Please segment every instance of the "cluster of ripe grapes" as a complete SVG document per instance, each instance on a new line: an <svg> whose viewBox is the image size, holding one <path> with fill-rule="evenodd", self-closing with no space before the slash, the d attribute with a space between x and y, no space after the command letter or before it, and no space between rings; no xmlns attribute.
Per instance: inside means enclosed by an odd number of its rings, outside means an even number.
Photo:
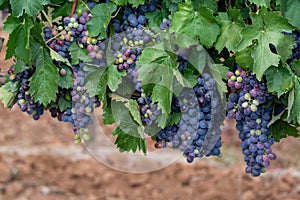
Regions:
<svg viewBox="0 0 300 200"><path fill-rule="evenodd" d="M270 130L268 126L269 122L271 121L273 108L271 103L273 96L268 91L265 83L256 79L255 75L251 72L245 72L242 68L238 67L235 72L227 72L228 81L228 85L231 90L228 98L229 100L226 105L227 109L227 117L231 119L235 119L237 123L236 127L239 132L239 137L241 140L242 153L244 154L244 159L247 165L245 172L251 174L254 176L258 176L266 171L266 168L270 166L270 160L276 159L276 154L272 152L271 146L274 144L274 140L270 135Z"/></svg>
<svg viewBox="0 0 300 200"><path fill-rule="evenodd" d="M196 86L191 89L184 88L177 97L173 96L172 107L172 112L181 112L181 118L179 123L168 126L157 134L156 139L157 143L155 145L156 148L172 148L180 150L186 158L187 162L191 163L196 158L200 158L206 156L221 156L220 148L222 147L220 124L225 119L221 112L222 108L221 109L222 104L217 90L217 86L215 81L211 75L207 73L203 73L202 76L198 77ZM178 59L178 69L182 68L183 63L189 63L180 56ZM183 68L187 68L187 64L186 66Z"/></svg>
<svg viewBox="0 0 300 200"><path fill-rule="evenodd" d="M17 80L20 84L20 86L17 92L17 103L21 111L29 114L32 115L32 116L34 120L38 120L40 117L44 112L44 107L39 101L35 101L34 96L30 94L30 89L29 82L30 84L30 79L34 73L35 69L31 68L25 69L23 72L17 73L15 75L13 67L8 70L9 77L12 82L17 82Z"/></svg>
<svg viewBox="0 0 300 200"><path fill-rule="evenodd" d="M69 52L69 48L72 42L76 42L79 48L83 48L87 49L91 58L99 58L100 62L95 63L105 65L102 59L104 52L103 44L95 38L93 38L89 35L86 24L91 18L91 16L88 9L76 13L71 17L64 17L61 24L55 23L50 27L44 27L44 37L48 46L64 58L68 59L72 64L72 60ZM71 123L73 131L75 135L74 138L76 143L81 141L81 135L88 139L88 126L93 123L90 115L93 111L95 107L99 107L100 103L97 97L91 97L87 92L84 86L84 81L87 74L83 69L84 63L82 62L76 65L72 65L74 84L72 89L66 90L60 89L58 95L61 96L69 95L73 105L65 110L60 110L56 107L52 107L50 110L52 116L57 118L62 121ZM67 71L60 67L64 64L59 61L54 61L57 67L61 68L60 73L61 76L65 76ZM91 8L97 4L94 3L89 3L89 8Z"/></svg>

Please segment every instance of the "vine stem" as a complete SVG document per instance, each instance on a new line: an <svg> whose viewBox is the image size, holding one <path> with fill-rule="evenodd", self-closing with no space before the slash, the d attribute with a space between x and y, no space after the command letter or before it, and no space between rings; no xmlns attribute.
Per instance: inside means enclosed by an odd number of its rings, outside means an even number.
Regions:
<svg viewBox="0 0 300 200"><path fill-rule="evenodd" d="M55 39L61 35L62 35L62 32L59 33L55 36L51 38L45 42L46 44L54 39Z"/></svg>
<svg viewBox="0 0 300 200"><path fill-rule="evenodd" d="M114 14L111 18L115 18L117 16L121 9L121 7L119 7L116 13L115 12L115 16Z"/></svg>
<svg viewBox="0 0 300 200"><path fill-rule="evenodd" d="M75 11L77 3L78 0L74 0L72 5L72 9L70 15L70 17L72 17Z"/></svg>
<svg viewBox="0 0 300 200"><path fill-rule="evenodd" d="M46 11L42 10L42 13L52 28L53 25L52 22L48 16L45 12Z"/></svg>

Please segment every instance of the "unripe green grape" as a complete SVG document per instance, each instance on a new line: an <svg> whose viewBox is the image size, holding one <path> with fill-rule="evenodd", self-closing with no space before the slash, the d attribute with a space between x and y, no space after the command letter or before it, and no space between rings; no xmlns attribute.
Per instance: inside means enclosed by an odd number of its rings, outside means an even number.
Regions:
<svg viewBox="0 0 300 200"><path fill-rule="evenodd" d="M243 80L243 78L241 77L237 77L237 82L242 82Z"/></svg>
<svg viewBox="0 0 300 200"><path fill-rule="evenodd" d="M248 106L248 102L244 102L242 105L243 108L247 108Z"/></svg>
<svg viewBox="0 0 300 200"><path fill-rule="evenodd" d="M257 106L252 104L250 107L250 108L252 112L256 112L257 110Z"/></svg>

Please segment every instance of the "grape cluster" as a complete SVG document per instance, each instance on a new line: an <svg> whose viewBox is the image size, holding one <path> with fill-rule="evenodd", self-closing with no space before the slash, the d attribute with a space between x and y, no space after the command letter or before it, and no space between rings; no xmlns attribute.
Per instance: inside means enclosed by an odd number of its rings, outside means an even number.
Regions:
<svg viewBox="0 0 300 200"><path fill-rule="evenodd" d="M89 132L88 128L90 124L94 123L93 122L90 115L94 110L94 107L99 107L100 103L97 97L90 97L86 90L84 86L84 81L87 74L82 68L84 66L80 66L73 74L74 78L74 84L73 88L71 92L72 102L72 109L67 109L64 115L62 115L62 120L66 122L71 122L72 124L72 128L75 134L82 134L87 136ZM75 136L76 139L79 136Z"/></svg>
<svg viewBox="0 0 300 200"><path fill-rule="evenodd" d="M288 60L287 61L288 65L289 64L294 60L296 59L299 60L300 58L300 32L298 31L294 31L290 33L286 32L283 32L284 35L287 35L292 36L296 43L293 48L292 50L292 54Z"/></svg>
<svg viewBox="0 0 300 200"><path fill-rule="evenodd" d="M142 30L146 24L147 20L145 16L145 13L150 12L154 12L156 9L156 5L161 3L160 2L159 0L154 0L148 3L148 2L136 8L134 8L130 5L126 6L122 17L122 20L118 19L115 19L112 21L113 23L115 33L120 33L127 30L129 26L130 27L135 28Z"/></svg>
<svg viewBox="0 0 300 200"><path fill-rule="evenodd" d="M229 95L229 100L226 105L227 109L227 117L231 119L235 119L237 123L236 127L239 132L239 137L241 140L241 146L245 161L247 165L246 169L246 173L250 173L254 176L258 176L262 173L266 171L266 169L270 164L270 160L276 159L276 154L272 152L271 147L275 141L270 135L270 130L268 127L269 122L271 121L273 108L267 104L272 100L273 96L268 91L265 83L257 80L254 74L250 72L249 73L238 67L235 72L228 72L227 75L229 79L228 84L232 91Z"/></svg>
<svg viewBox="0 0 300 200"><path fill-rule="evenodd" d="M178 149L182 151L188 162L193 162L194 158L213 155L218 157L221 153L220 148L222 145L220 134L221 134L220 123L217 116L217 112L220 100L217 92L215 80L209 74L205 73L202 76L197 78L197 84L192 90L184 88L178 97L178 101L173 99L172 104L172 108L176 110L181 110L181 120L175 125L168 126L159 132L156 138L157 143L154 145L158 148L164 148L166 147Z"/></svg>
<svg viewBox="0 0 300 200"><path fill-rule="evenodd" d="M18 81L20 82L20 86L17 95L17 99L18 97L17 103L21 111L29 114L32 115L32 116L34 120L38 120L40 117L44 112L44 107L39 101L35 101L34 97L30 93L30 85L29 87L30 80L29 80L33 74L35 70L34 68L30 68L25 70L22 72L15 74L13 68L9 68L11 69L7 72L10 76L10 78L13 82Z"/></svg>
<svg viewBox="0 0 300 200"><path fill-rule="evenodd" d="M149 126L154 122L161 113L160 110L158 110L157 104L153 102L151 97L141 97L137 100L140 107L140 109L141 119L144 125Z"/></svg>

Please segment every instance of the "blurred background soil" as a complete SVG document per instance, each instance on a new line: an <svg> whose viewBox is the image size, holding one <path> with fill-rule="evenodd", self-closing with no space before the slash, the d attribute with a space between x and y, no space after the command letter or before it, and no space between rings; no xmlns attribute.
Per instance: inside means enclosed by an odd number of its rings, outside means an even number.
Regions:
<svg viewBox="0 0 300 200"><path fill-rule="evenodd" d="M69 124L59 122L47 113L38 121L34 121L30 116L21 112L17 106L11 110L5 109L0 103L0 200L53 200L131 200L147 199L166 200L195 200L278 200L300 200L300 156L299 152L300 139L289 138L285 139L279 144L274 145L274 150L279 158L271 162L271 166L266 173L255 179L244 173L245 164L240 150L238 137L232 121L226 121L223 131L223 158L208 158L198 159L192 164L185 163L183 158L172 164L160 170L149 173L137 174L125 173L109 168L95 160L87 153L82 145L75 145L73 141L73 134ZM12 61L3 61L6 48L4 44L0 57L0 69L8 69ZM113 127L104 127L107 133L111 131ZM0 37L7 36L0 30ZM117 156L110 159L118 160Z"/></svg>

